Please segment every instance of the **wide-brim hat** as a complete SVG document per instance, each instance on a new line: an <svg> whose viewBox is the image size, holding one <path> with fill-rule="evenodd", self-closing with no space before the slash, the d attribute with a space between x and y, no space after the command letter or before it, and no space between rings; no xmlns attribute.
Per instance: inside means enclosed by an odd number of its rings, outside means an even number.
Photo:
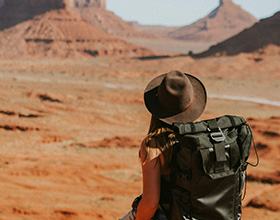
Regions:
<svg viewBox="0 0 280 220"><path fill-rule="evenodd" d="M144 93L144 98L145 104L150 113L155 117L169 124L176 122L181 122L185 123L194 121L202 114L206 106L207 101L207 97L206 90L204 86L201 81L192 75L175 70L161 75L151 80L146 87Z"/></svg>

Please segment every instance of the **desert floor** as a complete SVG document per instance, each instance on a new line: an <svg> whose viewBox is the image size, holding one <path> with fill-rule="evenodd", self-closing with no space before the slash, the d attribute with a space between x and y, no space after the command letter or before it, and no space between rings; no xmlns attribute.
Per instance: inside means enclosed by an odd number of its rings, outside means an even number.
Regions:
<svg viewBox="0 0 280 220"><path fill-rule="evenodd" d="M0 135L1 139L0 156L0 220L9 220L32 219L36 220L67 219L97 219L116 220L127 212L133 199L141 193L141 170L138 158L138 147L147 131L150 116L143 105L143 91L147 83L155 76L176 69L188 72L200 78L206 86L209 96L207 108L201 120L226 114L231 114L244 116L253 129L256 144L260 158L260 165L256 168L249 167L246 198L243 202L243 215L245 220L278 220L280 208L280 105L280 60L279 56L263 56L242 54L234 57L212 58L195 60L189 57L179 57L160 59L141 60L136 58L99 58L87 60L0 60L0 67ZM254 98L255 102L237 100L236 96ZM250 161L255 164L256 158L253 150ZM257 103L266 100L275 101L270 104Z"/></svg>

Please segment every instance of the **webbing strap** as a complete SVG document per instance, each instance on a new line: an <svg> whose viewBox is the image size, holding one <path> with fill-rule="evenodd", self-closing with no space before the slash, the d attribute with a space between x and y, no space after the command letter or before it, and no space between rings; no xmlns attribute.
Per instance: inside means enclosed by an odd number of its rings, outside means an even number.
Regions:
<svg viewBox="0 0 280 220"><path fill-rule="evenodd" d="M223 162L216 162L215 165L215 173L220 173L224 171L225 171L225 163Z"/></svg>
<svg viewBox="0 0 280 220"><path fill-rule="evenodd" d="M230 165L231 169L233 167L238 163L242 163L240 162L241 158L240 151L238 146L236 142L235 144L231 144L230 147Z"/></svg>
<svg viewBox="0 0 280 220"><path fill-rule="evenodd" d="M177 123L173 123L173 127L175 131L178 131L181 135L197 133L202 132L206 132L210 130L214 131L218 130L219 126L222 129L226 128L239 126L245 123L246 123L245 119L241 117L228 115L225 115L215 119L200 121L201 122Z"/></svg>
<svg viewBox="0 0 280 220"><path fill-rule="evenodd" d="M213 120L209 120L208 123L208 125L211 130L215 130L219 128L219 126L216 120L214 118Z"/></svg>
<svg viewBox="0 0 280 220"><path fill-rule="evenodd" d="M233 127L237 126L236 125L236 123L234 119L231 115L226 116L229 118Z"/></svg>
<svg viewBox="0 0 280 220"><path fill-rule="evenodd" d="M225 147L225 144L223 143L215 143L214 146L216 159L215 166L215 173L219 173L224 171L227 170L226 162L227 162Z"/></svg>
<svg viewBox="0 0 280 220"><path fill-rule="evenodd" d="M215 143L214 145L215 151L216 161L219 162L225 162L227 161L225 149L225 144L223 143Z"/></svg>
<svg viewBox="0 0 280 220"><path fill-rule="evenodd" d="M191 130L192 133L195 133L196 131L195 124L192 122L190 122Z"/></svg>

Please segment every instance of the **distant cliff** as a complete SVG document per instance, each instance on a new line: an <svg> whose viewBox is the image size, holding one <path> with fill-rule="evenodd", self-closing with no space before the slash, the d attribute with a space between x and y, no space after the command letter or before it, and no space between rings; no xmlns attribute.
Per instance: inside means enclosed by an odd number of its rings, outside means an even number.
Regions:
<svg viewBox="0 0 280 220"><path fill-rule="evenodd" d="M91 25L87 22L76 15L69 9L67 0L6 0L4 6L0 8L0 58L26 58L30 57L43 58L57 58L61 59L70 58L81 58L107 56L140 56L153 55L152 51L126 42L103 31Z"/></svg>
<svg viewBox="0 0 280 220"><path fill-rule="evenodd" d="M150 38L154 37L147 33L136 30L133 26L116 15L113 12L106 10L106 0L68 0L69 9L88 22L93 26L103 30L108 33L122 38L132 37L135 38Z"/></svg>
<svg viewBox="0 0 280 220"><path fill-rule="evenodd" d="M254 52L259 54L280 55L280 12L279 12L270 17L262 20L251 27L245 30L229 39L214 46L213 46L208 50L200 54L194 55L196 57L219 56L228 55L236 55L240 53L250 53Z"/></svg>
<svg viewBox="0 0 280 220"><path fill-rule="evenodd" d="M178 29L167 34L167 38L168 37L181 40L194 41L210 42L217 43L222 41L234 35L251 26L258 21L254 16L245 11L239 6L233 3L232 0L220 0L219 6L208 15L205 17L190 25L182 27Z"/></svg>
<svg viewBox="0 0 280 220"><path fill-rule="evenodd" d="M35 16L46 12L47 11L54 9L65 9L67 6L67 0L5 0L4 3L4 7L3 5L0 9L0 31L6 28L8 28L26 20L31 19Z"/></svg>
<svg viewBox="0 0 280 220"><path fill-rule="evenodd" d="M77 8L84 7L92 7L101 8L105 9L106 7L106 0L68 0L68 5L71 7L79 7Z"/></svg>
<svg viewBox="0 0 280 220"><path fill-rule="evenodd" d="M65 8L67 3L67 0L5 0L5 5L9 7L17 7L34 8L52 8L56 9L61 8Z"/></svg>

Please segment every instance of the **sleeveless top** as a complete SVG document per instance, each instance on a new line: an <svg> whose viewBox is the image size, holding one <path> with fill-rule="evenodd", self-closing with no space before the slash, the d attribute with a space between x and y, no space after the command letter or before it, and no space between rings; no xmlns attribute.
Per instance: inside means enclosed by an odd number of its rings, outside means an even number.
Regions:
<svg viewBox="0 0 280 220"><path fill-rule="evenodd" d="M173 147L176 143L175 134L173 130L168 128L160 128L150 133L144 138L143 143L147 148L154 147L158 148L161 152L163 156L164 160L164 162L162 166L161 167L161 182L160 201L160 205L168 219L170 219L170 206L172 201L171 190L171 181L170 183L171 175L171 167L172 157ZM152 146L154 142L156 146ZM147 149L147 153L149 152Z"/></svg>
<svg viewBox="0 0 280 220"><path fill-rule="evenodd" d="M164 160L163 166L161 168L161 175L165 176L170 174L170 166L172 155L172 146L176 143L175 134L173 130L168 128L163 127L157 129L153 132L149 133L144 139L142 143L143 144L145 145L147 154L149 153L149 148L156 148L160 150L163 156Z"/></svg>

